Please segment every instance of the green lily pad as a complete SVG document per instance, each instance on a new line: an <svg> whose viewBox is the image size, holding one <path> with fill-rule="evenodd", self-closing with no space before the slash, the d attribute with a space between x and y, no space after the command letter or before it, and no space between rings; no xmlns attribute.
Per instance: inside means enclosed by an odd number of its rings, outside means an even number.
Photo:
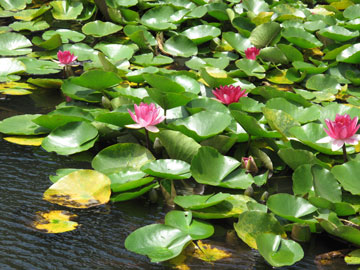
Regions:
<svg viewBox="0 0 360 270"><path fill-rule="evenodd" d="M115 73L113 72L108 72L101 70L90 70L80 75L82 76L76 77L71 79L71 82L86 88L99 90L108 88L116 85L123 80Z"/></svg>
<svg viewBox="0 0 360 270"><path fill-rule="evenodd" d="M87 35L90 35L96 37L101 37L116 33L116 32L120 31L123 27L119 25L109 22L105 22L97 20L95 21L89 22L85 24L82 28L82 32Z"/></svg>
<svg viewBox="0 0 360 270"><path fill-rule="evenodd" d="M160 187L158 183L153 183L153 184L133 190L129 190L125 192L120 193L114 196L112 196L110 200L113 202L118 202L127 201L139 197L148 192L152 189Z"/></svg>
<svg viewBox="0 0 360 270"><path fill-rule="evenodd" d="M174 36L168 39L164 44L164 50L168 53L174 56L191 57L189 56L195 55L198 53L198 49L194 42L185 36L181 35L177 35L179 36Z"/></svg>
<svg viewBox="0 0 360 270"><path fill-rule="evenodd" d="M48 40L57 34L60 35L62 43L69 43L69 41L78 42L82 41L86 37L84 34L68 29L59 29L55 30L50 30L43 33L42 37L44 40Z"/></svg>
<svg viewBox="0 0 360 270"><path fill-rule="evenodd" d="M360 264L360 249L357 249L347 254L344 259L347 264L352 265Z"/></svg>
<svg viewBox="0 0 360 270"><path fill-rule="evenodd" d="M291 168L294 170L298 167L304 164L318 164L323 166L326 165L323 163L318 159L316 157L312 152L305 150L289 148L285 148L280 150L279 150L278 154L283 161Z"/></svg>
<svg viewBox="0 0 360 270"><path fill-rule="evenodd" d="M127 237L125 241L125 245L126 249L139 254L148 256L152 262L156 262L168 260L175 257L179 255L185 246L192 240L191 236L178 229L171 226L160 224L152 224L138 229L133 232Z"/></svg>
<svg viewBox="0 0 360 270"><path fill-rule="evenodd" d="M176 11L175 9L170 6L164 5L163 6L155 7L145 12L143 16L141 18L141 23L146 26L153 30L161 30L172 29L176 29L176 27L172 22L171 17Z"/></svg>
<svg viewBox="0 0 360 270"><path fill-rule="evenodd" d="M20 76L14 75L11 74L24 73L26 68L23 63L15 58L0 58L0 82L10 81L12 79L16 79L14 80L20 79Z"/></svg>
<svg viewBox="0 0 360 270"><path fill-rule="evenodd" d="M47 22L42 20L40 21L36 20L38 21L28 21L30 22L22 21L18 21L11 24L8 26L10 27L15 31L19 32L20 31L27 30L32 32L44 30L49 28L50 26Z"/></svg>
<svg viewBox="0 0 360 270"><path fill-rule="evenodd" d="M214 227L210 224L204 221L197 220L192 218L192 211L186 212L173 210L166 214L165 219L165 225L172 226L179 229L184 232L189 234L193 240L204 239L210 237L214 232Z"/></svg>
<svg viewBox="0 0 360 270"><path fill-rule="evenodd" d="M58 20L75 20L81 13L84 7L83 6L82 2L78 2L72 1L73 2L63 1L51 1L50 4L52 6L52 10L51 11L54 18Z"/></svg>
<svg viewBox="0 0 360 270"><path fill-rule="evenodd" d="M49 113L50 114L40 116L34 119L33 118L33 122L37 124L50 130L52 130L56 128L64 125L70 122L76 122L85 121L90 123L90 122L94 120L93 116L89 113L83 110L78 107L63 107L65 108L60 108Z"/></svg>
<svg viewBox="0 0 360 270"><path fill-rule="evenodd" d="M51 152L53 151L60 155L69 155L87 150L93 146L98 137L98 132L96 128L90 124L86 122L70 122L53 130L42 142L42 146L46 151Z"/></svg>
<svg viewBox="0 0 360 270"><path fill-rule="evenodd" d="M63 93L71 98L76 100L80 100L92 103L97 103L101 102L102 98L102 93L91 88L84 87L74 83L71 81L75 78L70 78L72 79L65 80L61 86L61 89Z"/></svg>
<svg viewBox="0 0 360 270"><path fill-rule="evenodd" d="M340 183L343 188L351 193L355 195L360 195L359 181L357 176L360 172L359 167L360 162L356 160L353 160L348 162L341 165L337 165L333 167L331 171L332 173Z"/></svg>
<svg viewBox="0 0 360 270"><path fill-rule="evenodd" d="M191 163L192 158L195 156L201 146L193 139L189 137L178 131L168 130L164 130L159 132L159 138L162 144L165 148L170 158L182 160L186 162Z"/></svg>
<svg viewBox="0 0 360 270"><path fill-rule="evenodd" d="M199 183L212 185L216 186L220 184L222 180L238 167L240 166L240 162L233 158L228 156L224 156L220 154L217 150L211 147L206 146L202 146L197 153L193 158L190 169L193 177Z"/></svg>
<svg viewBox="0 0 360 270"><path fill-rule="evenodd" d="M228 198L229 198L230 194L226 193L216 193L218 194L202 195L193 195L177 196L174 198L174 202L178 205L185 209L196 210L213 206L220 203Z"/></svg>
<svg viewBox="0 0 360 270"><path fill-rule="evenodd" d="M275 22L267 22L269 23L264 23L257 26L251 33L249 38L252 44L257 47L261 47L260 48L269 46L277 37L280 33L281 29L280 24Z"/></svg>
<svg viewBox="0 0 360 270"><path fill-rule="evenodd" d="M302 247L296 242L292 240L288 240L284 239L279 235L271 233L263 233L256 237L256 242L259 252L265 259L269 263L274 267L279 267L288 265L292 265L298 261L299 261L304 257L304 253Z"/></svg>
<svg viewBox="0 0 360 270"><path fill-rule="evenodd" d="M94 158L92 162L92 167L96 170L104 173L109 174L129 169L134 169L138 170L147 163L155 160L154 156L153 156L149 150L142 146L138 144L130 143L120 143L108 147L99 152Z"/></svg>
<svg viewBox="0 0 360 270"><path fill-rule="evenodd" d="M357 43L343 50L337 55L336 60L340 62L350 63L355 64L359 62L360 60L360 43Z"/></svg>
<svg viewBox="0 0 360 270"><path fill-rule="evenodd" d="M41 60L33 58L26 57L20 57L22 58L18 58L26 67L26 73L34 75L51 74L58 73L63 69L57 63L50 61Z"/></svg>
<svg viewBox="0 0 360 270"><path fill-rule="evenodd" d="M282 193L278 193L280 194L271 195L268 199L267 203L267 207L275 214L291 221L301 223L306 223L306 220L301 219L301 218L313 213L318 209L306 200L300 197L298 197L288 194ZM316 221L311 222L316 224Z"/></svg>
<svg viewBox="0 0 360 270"><path fill-rule="evenodd" d="M11 33L4 33L0 34L0 55L4 56L23 55L30 53L32 50L31 48L27 48L32 46L32 43L24 36L20 34L9 32Z"/></svg>
<svg viewBox="0 0 360 270"><path fill-rule="evenodd" d="M202 111L186 118L177 120L171 123L170 126L172 128L180 131L184 134L193 138L198 141L204 140L222 132L229 124L230 126L231 118L229 115L223 113L212 111Z"/></svg>
<svg viewBox="0 0 360 270"><path fill-rule="evenodd" d="M340 26L334 25L335 26L330 26L322 29L322 30L319 31L319 34L328 38L341 42L343 42L359 36L359 31L350 31L345 28Z"/></svg>
<svg viewBox="0 0 360 270"><path fill-rule="evenodd" d="M234 224L235 231L239 237L243 241L252 248L256 249L258 248L256 238L260 235L264 233L273 233L279 235L286 235L284 230L277 219L272 214L254 210L246 211L240 214L238 222Z"/></svg>
<svg viewBox="0 0 360 270"><path fill-rule="evenodd" d="M170 159L158 159L158 160L150 162L146 164L141 167L141 170L146 173L157 177L168 179L187 179L191 177L190 170L190 164L180 160Z"/></svg>
<svg viewBox="0 0 360 270"><path fill-rule="evenodd" d="M0 132L7 134L16 135L34 135L45 134L49 132L49 130L40 126L36 124L31 120L33 120L40 116L40 114L25 114L23 115L19 115L10 117L0 121Z"/></svg>
<svg viewBox="0 0 360 270"><path fill-rule="evenodd" d="M230 44L230 46L240 53L244 53L244 51L248 48L252 47L253 45L248 38L240 34L232 32L227 32L223 33L223 39Z"/></svg>
<svg viewBox="0 0 360 270"><path fill-rule="evenodd" d="M221 34L221 30L219 28L209 25L200 25L189 28L181 33L181 34L185 36L194 42L196 45L201 44L213 39Z"/></svg>
<svg viewBox="0 0 360 270"><path fill-rule="evenodd" d="M330 234L345 240L356 245L360 245L360 231L356 226L344 225L341 221L336 215L334 212L330 213L328 219L319 219L320 226L325 229L324 230Z"/></svg>
<svg viewBox="0 0 360 270"><path fill-rule="evenodd" d="M257 203L254 199L245 195L232 195L220 203L209 207L196 210L192 210L193 216L203 219L220 219L234 217L238 217L242 213L248 210L248 203Z"/></svg>
<svg viewBox="0 0 360 270"><path fill-rule="evenodd" d="M293 43L301 48L309 49L319 47L321 47L323 44L311 34L308 32L300 28L290 27L283 29L281 33L284 38Z"/></svg>

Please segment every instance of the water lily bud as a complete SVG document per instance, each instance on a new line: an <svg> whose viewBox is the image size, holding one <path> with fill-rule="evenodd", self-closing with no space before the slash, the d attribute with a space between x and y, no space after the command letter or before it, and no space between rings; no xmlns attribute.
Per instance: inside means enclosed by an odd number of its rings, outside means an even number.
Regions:
<svg viewBox="0 0 360 270"><path fill-rule="evenodd" d="M149 199L151 203L156 203L158 199L158 194L156 190L155 189L151 189L148 194L149 195Z"/></svg>
<svg viewBox="0 0 360 270"><path fill-rule="evenodd" d="M253 157L251 156L247 157L243 157L241 161L242 165L242 169L243 168L245 169L247 173L252 173L256 174L258 171L258 169Z"/></svg>
<svg viewBox="0 0 360 270"><path fill-rule="evenodd" d="M267 200L269 196L269 194L266 190L262 195L260 199L260 201L265 203Z"/></svg>
<svg viewBox="0 0 360 270"><path fill-rule="evenodd" d="M254 187L250 186L244 191L244 195L251 197L253 196L254 192L253 188Z"/></svg>

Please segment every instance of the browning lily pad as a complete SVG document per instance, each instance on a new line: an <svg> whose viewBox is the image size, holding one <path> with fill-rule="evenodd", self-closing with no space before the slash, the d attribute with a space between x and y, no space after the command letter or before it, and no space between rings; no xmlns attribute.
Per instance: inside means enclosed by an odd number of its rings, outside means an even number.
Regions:
<svg viewBox="0 0 360 270"><path fill-rule="evenodd" d="M43 212L37 212L37 215L36 219L33 223L33 227L43 232L48 233L61 233L74 230L78 225L78 223L70 220L78 216L67 211L61 210L53 210L55 211Z"/></svg>
<svg viewBox="0 0 360 270"><path fill-rule="evenodd" d="M111 183L109 178L105 175L99 172L92 170L87 170L78 170L69 174L64 176L45 191L43 198L49 202L73 208L87 208L107 203L109 201L111 192L110 185Z"/></svg>

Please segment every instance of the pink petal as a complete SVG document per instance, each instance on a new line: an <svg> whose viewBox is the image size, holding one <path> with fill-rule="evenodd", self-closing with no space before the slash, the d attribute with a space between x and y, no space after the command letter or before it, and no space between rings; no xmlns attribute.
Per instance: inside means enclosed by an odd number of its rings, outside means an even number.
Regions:
<svg viewBox="0 0 360 270"><path fill-rule="evenodd" d="M159 132L159 129L155 126L146 126L145 128L149 131L155 133Z"/></svg>
<svg viewBox="0 0 360 270"><path fill-rule="evenodd" d="M336 151L340 149L344 145L344 141L342 140L333 140L332 143L332 151Z"/></svg>
<svg viewBox="0 0 360 270"><path fill-rule="evenodd" d="M315 142L317 143L329 143L333 141L333 140L330 136L326 136L326 137L320 139Z"/></svg>
<svg viewBox="0 0 360 270"><path fill-rule="evenodd" d="M125 125L125 127L129 128L138 129L144 127L138 124L131 124L129 125Z"/></svg>
<svg viewBox="0 0 360 270"><path fill-rule="evenodd" d="M137 123L138 121L137 116L133 114L131 110L128 109L128 111L132 119Z"/></svg>

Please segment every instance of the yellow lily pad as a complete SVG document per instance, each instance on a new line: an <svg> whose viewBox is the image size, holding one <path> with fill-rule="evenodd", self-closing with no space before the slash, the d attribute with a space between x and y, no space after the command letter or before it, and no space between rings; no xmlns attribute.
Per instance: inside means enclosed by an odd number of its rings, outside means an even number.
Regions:
<svg viewBox="0 0 360 270"><path fill-rule="evenodd" d="M6 95L27 95L32 94L32 92L25 89L7 89L3 90L0 90L0 93Z"/></svg>
<svg viewBox="0 0 360 270"><path fill-rule="evenodd" d="M0 92L1 94L10 95L28 95L32 93L30 90L33 90L37 88L27 83L17 82L7 82L5 83L0 84Z"/></svg>
<svg viewBox="0 0 360 270"><path fill-rule="evenodd" d="M21 145L36 146L40 146L44 138L44 137L26 136L18 136L14 137L4 137L3 139L9 142Z"/></svg>
<svg viewBox="0 0 360 270"><path fill-rule="evenodd" d="M225 258L231 257L231 253L229 253L223 250L213 247L209 244L206 244L199 240L198 240L196 245L195 250L192 256L201 260L209 262L213 262Z"/></svg>
<svg viewBox="0 0 360 270"><path fill-rule="evenodd" d="M59 210L54 211L44 212L37 212L37 219L33 223L33 227L43 232L48 233L60 233L75 230L79 223L70 220L78 216L67 211Z"/></svg>
<svg viewBox="0 0 360 270"><path fill-rule="evenodd" d="M107 203L110 199L111 191L110 187L111 181L106 175L94 170L78 170L63 177L46 190L43 197L46 200L52 203L74 208L87 208Z"/></svg>

